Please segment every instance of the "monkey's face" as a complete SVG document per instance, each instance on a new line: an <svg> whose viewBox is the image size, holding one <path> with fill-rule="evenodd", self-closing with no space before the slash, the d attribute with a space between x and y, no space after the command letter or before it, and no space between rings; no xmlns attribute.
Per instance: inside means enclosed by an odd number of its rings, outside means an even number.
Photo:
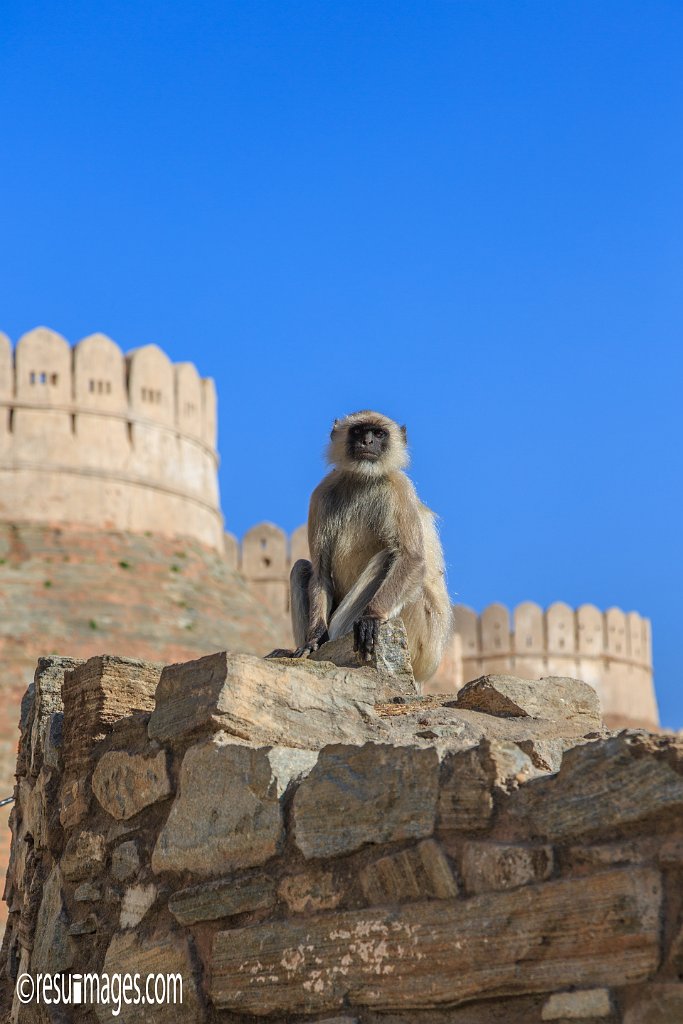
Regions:
<svg viewBox="0 0 683 1024"><path fill-rule="evenodd" d="M347 438L347 454L350 459L356 462L368 462L373 463L379 461L386 451L389 444L389 432L379 424L367 423L355 424L349 428Z"/></svg>

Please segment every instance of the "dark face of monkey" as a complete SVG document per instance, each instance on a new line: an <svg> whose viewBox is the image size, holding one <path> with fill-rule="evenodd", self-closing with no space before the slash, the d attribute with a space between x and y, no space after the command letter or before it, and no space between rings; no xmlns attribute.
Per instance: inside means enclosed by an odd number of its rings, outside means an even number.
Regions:
<svg viewBox="0 0 683 1024"><path fill-rule="evenodd" d="M347 437L347 454L350 459L357 461L364 461L375 462L379 460L387 449L389 442L389 432L381 426L370 422L352 425L349 430Z"/></svg>

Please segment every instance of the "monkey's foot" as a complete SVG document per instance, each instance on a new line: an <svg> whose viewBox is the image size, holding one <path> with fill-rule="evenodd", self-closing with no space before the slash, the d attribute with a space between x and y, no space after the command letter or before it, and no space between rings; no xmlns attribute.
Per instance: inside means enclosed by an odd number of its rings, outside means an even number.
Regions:
<svg viewBox="0 0 683 1024"><path fill-rule="evenodd" d="M296 652L290 649L276 649L264 656L264 660L279 658L292 658L296 656Z"/></svg>
<svg viewBox="0 0 683 1024"><path fill-rule="evenodd" d="M375 645L378 640L380 627L382 620L369 616L363 616L355 623L353 628L354 636L354 651L358 653L362 661L368 662L371 660Z"/></svg>

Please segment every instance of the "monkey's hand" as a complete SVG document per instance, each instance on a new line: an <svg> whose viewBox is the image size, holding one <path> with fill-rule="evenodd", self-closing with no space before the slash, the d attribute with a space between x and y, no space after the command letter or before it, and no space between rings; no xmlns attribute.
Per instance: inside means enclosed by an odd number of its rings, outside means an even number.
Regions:
<svg viewBox="0 0 683 1024"><path fill-rule="evenodd" d="M354 651L358 653L361 659L366 662L370 661L377 641L379 636L379 631L382 620L376 617L365 615L354 623Z"/></svg>
<svg viewBox="0 0 683 1024"><path fill-rule="evenodd" d="M329 635L326 626L323 624L313 629L306 640L305 644L295 650L291 656L294 658L308 657L312 652L316 651L325 643L329 640Z"/></svg>

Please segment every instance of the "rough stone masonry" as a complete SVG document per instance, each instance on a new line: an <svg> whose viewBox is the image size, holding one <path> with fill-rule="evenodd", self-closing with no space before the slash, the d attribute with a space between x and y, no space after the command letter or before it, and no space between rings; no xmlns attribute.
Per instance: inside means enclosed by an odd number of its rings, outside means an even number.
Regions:
<svg viewBox="0 0 683 1024"><path fill-rule="evenodd" d="M269 661L225 652L167 667L107 656L84 661L42 658L22 706L11 858L5 889L9 919L0 958L0 1019L18 1024L58 1021L182 1022L364 1024L539 1024L546 1021L589 1024L674 1024L683 1020L683 739L672 736L605 730L594 690L575 679L551 678L533 682L508 676L486 676L451 697L416 697L399 622L387 625L375 665L355 668L343 641L308 661ZM124 1005L116 1018L111 1005L55 1007L21 1004L14 989L18 975L42 973L181 974L183 1005Z"/></svg>

